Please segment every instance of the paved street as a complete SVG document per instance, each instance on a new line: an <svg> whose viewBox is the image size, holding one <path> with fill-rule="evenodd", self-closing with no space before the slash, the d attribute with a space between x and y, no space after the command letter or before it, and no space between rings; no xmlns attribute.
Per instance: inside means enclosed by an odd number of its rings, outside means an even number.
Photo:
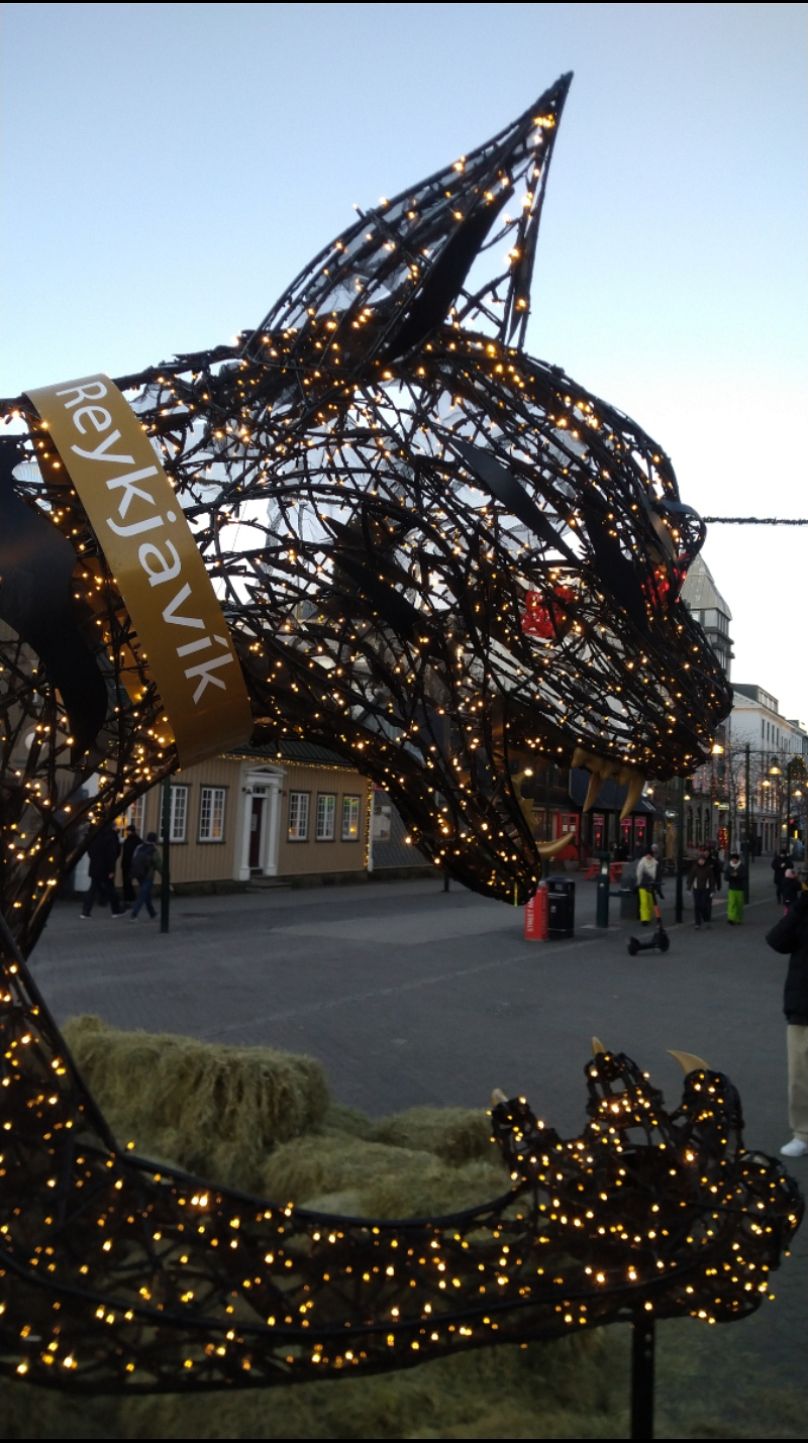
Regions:
<svg viewBox="0 0 808 1443"><path fill-rule="evenodd" d="M576 938L547 944L522 940L522 912L433 880L297 890L272 889L239 896L173 898L169 936L145 919L115 921L102 909L83 923L76 903L59 903L33 958L33 972L57 1019L92 1011L118 1027L180 1032L236 1044L265 1044L313 1055L323 1061L335 1099L377 1115L417 1104L487 1105L492 1086L525 1093L540 1116L564 1133L578 1132L584 1120L584 1067L592 1034L635 1057L672 1102L678 1097L680 1072L665 1050L672 1046L694 1052L733 1077L744 1101L749 1145L774 1154L786 1139L785 1034L781 1003L785 961L766 948L762 936L778 915L766 858L753 869L753 898L742 929L726 925L723 894L717 901L710 930L671 926L670 953L627 956L626 937L639 926L618 923L616 901L609 931L594 928L595 884L577 882ZM807 1227L774 1287L780 1301L739 1327L719 1330L728 1368L752 1373L768 1385L801 1378L806 1314ZM663 910L673 919L672 883ZM808 1163L791 1164L803 1181Z"/></svg>
<svg viewBox="0 0 808 1443"><path fill-rule="evenodd" d="M670 1046L691 1050L732 1075L744 1095L751 1141L772 1151L786 1138L781 1000L783 964L761 941L776 915L766 863L757 868L758 893L742 930L726 926L723 897L717 898L712 929L698 933L688 924L670 928L671 952L628 957L625 937L639 926L619 923L614 902L609 932L594 928L595 884L577 882L576 938L547 944L523 941L521 911L430 880L297 890L275 889L238 896L172 898L171 931L166 937L147 918L114 920L101 908L85 923L75 903L59 903L33 958L33 971L58 1019L91 1010L118 1027L185 1032L200 1038L305 1051L323 1061L336 1099L376 1114L420 1103L485 1105L493 1085L526 1092L545 1119L566 1130L580 1127L583 1098L581 1074L592 1034L636 1057L672 1097L678 1089L678 1071L665 1052ZM671 884L663 910L673 917Z"/></svg>

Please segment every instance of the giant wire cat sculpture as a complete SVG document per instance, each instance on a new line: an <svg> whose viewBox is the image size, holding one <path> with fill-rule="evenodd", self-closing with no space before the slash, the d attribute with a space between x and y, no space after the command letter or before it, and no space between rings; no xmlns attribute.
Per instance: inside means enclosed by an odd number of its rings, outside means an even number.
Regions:
<svg viewBox="0 0 808 1443"><path fill-rule="evenodd" d="M738 1104L726 1080L697 1067L672 1118L630 1062L604 1054L590 1064L591 1122L582 1138L565 1144L516 1103L499 1105L493 1117L513 1178L505 1197L454 1217L393 1224L327 1217L253 1201L122 1154L81 1082L22 962L45 920L56 884L96 829L177 764L172 717L149 639L138 632L110 547L131 540L163 623L178 627L177 668L206 703L241 666L257 741L296 736L326 744L389 789L421 849L471 887L510 900L531 895L541 857L530 823L530 775L547 762L591 766L590 804L606 775L623 780L630 808L650 767L658 778L692 769L729 706L728 688L702 635L678 599L681 580L704 535L700 520L680 502L669 461L635 424L523 350L533 260L550 155L569 80L566 76L492 141L359 220L305 269L258 328L231 345L118 379L152 444L136 463L112 423L112 385L99 377L56 388L90 466L105 462L117 509L95 528L38 391L5 404L4 413L28 429L6 441L0 572L2 699L2 891L5 916L2 1259L1 1365L31 1379L96 1389L230 1386L405 1365L468 1345L553 1334L633 1314L642 1307L732 1318L750 1310L799 1217L794 1190L777 1164L742 1151ZM191 593L171 537L183 518L192 532L230 630L183 610ZM477 278L477 260L506 245L505 271ZM172 484L159 508L153 483L158 457Z"/></svg>

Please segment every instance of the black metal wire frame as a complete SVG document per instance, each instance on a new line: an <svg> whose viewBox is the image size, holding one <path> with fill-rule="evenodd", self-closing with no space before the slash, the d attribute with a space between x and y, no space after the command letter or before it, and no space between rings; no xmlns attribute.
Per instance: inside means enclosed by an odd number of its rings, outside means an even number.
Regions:
<svg viewBox="0 0 808 1443"><path fill-rule="evenodd" d="M703 636L678 599L682 577L704 534L698 516L680 502L670 462L634 423L522 349L542 196L568 76L491 142L365 216L316 259L244 341L119 379L159 449L225 609L252 699L256 742L298 737L326 744L390 790L420 848L472 888L511 900L528 897L540 875L527 778L537 764L583 757L623 779L691 771L730 704L729 690ZM5 937L2 1222L2 1367L37 1381L99 1390L237 1386L405 1366L463 1347L559 1334L651 1310L732 1319L754 1308L799 1216L795 1189L776 1162L743 1151L736 1095L718 1074L691 1073L682 1105L671 1117L631 1062L607 1054L587 1066L591 1123L570 1143L537 1124L522 1100L495 1109L493 1125L512 1175L504 1197L448 1218L387 1222L334 1218L247 1198L122 1153L79 1079L24 967L59 880L78 858L91 833L177 765L160 727L161 703L120 592L69 479L37 465L47 443L24 396L2 408L25 432L4 442L0 584L0 816ZM508 247L503 270L491 266L491 252Z"/></svg>

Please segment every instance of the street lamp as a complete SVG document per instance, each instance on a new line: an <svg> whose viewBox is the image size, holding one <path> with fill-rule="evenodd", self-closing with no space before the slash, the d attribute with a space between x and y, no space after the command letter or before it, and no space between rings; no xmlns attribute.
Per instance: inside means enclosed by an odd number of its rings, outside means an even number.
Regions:
<svg viewBox="0 0 808 1443"><path fill-rule="evenodd" d="M755 853L755 800L752 779L752 759L756 759L756 785L760 787L762 809L768 813L769 808L763 809L763 797L773 786L772 778L779 779L783 773L776 756L764 749L754 749L747 743L735 752L736 756L743 756L744 783L743 802L738 801L735 808L738 813L743 812L743 822L744 837L741 848L744 859L746 877L745 888L745 898L749 900L750 867ZM734 775L730 764L729 773L730 785L734 786ZM779 780L777 816L779 821ZM764 767L767 775L761 778ZM767 826L764 820L761 825Z"/></svg>
<svg viewBox="0 0 808 1443"><path fill-rule="evenodd" d="M798 783L806 778L805 764L802 757L798 755L790 758L785 766L786 784L785 827L786 835L786 843L790 852L791 834L791 805L792 797L797 800L802 798L802 792L798 785L792 794L792 783L795 779Z"/></svg>

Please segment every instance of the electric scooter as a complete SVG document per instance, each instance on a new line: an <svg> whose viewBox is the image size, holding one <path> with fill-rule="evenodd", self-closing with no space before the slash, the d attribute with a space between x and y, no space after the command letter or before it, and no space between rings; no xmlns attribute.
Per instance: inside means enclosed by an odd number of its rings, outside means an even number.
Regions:
<svg viewBox="0 0 808 1443"><path fill-rule="evenodd" d="M640 939L633 936L629 939L628 948L629 955L634 956L645 950L656 950L664 954L670 949L670 939L662 924L662 916L658 898L663 894L655 888L653 908L656 925L654 932L646 939Z"/></svg>

